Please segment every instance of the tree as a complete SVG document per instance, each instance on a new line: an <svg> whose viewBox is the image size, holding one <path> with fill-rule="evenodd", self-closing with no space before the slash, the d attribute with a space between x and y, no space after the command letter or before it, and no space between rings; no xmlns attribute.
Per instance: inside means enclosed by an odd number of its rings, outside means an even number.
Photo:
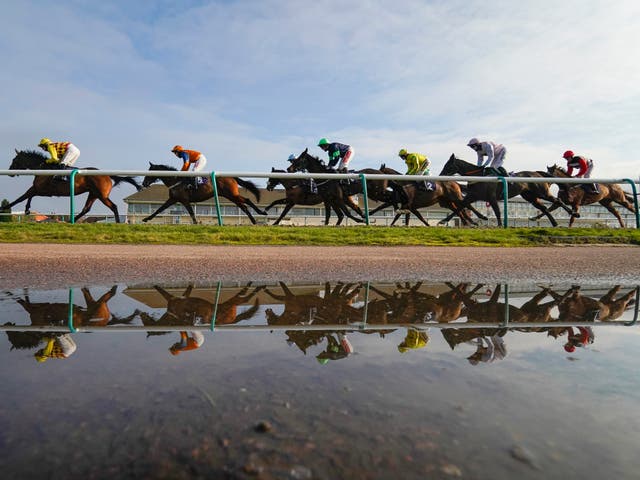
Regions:
<svg viewBox="0 0 640 480"><path fill-rule="evenodd" d="M4 198L0 204L0 222L11 222L13 219L11 215L11 209L7 206L11 203L6 199L5 200Z"/></svg>

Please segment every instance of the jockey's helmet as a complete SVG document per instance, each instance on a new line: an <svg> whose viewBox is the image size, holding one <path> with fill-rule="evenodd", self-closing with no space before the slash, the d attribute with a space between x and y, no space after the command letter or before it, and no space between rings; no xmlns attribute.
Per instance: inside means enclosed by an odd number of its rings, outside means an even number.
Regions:
<svg viewBox="0 0 640 480"><path fill-rule="evenodd" d="M39 146L46 146L50 144L51 142L51 140L45 137L41 139L39 143Z"/></svg>
<svg viewBox="0 0 640 480"><path fill-rule="evenodd" d="M171 151L174 152L178 152L183 150L183 147L179 145L175 145L172 149Z"/></svg>
<svg viewBox="0 0 640 480"><path fill-rule="evenodd" d="M476 145L480 143L478 139L479 138L474 137L472 138L471 138L467 144L467 146L472 146Z"/></svg>
<svg viewBox="0 0 640 480"><path fill-rule="evenodd" d="M563 158L568 160L574 157L574 152L570 150L564 151Z"/></svg>
<svg viewBox="0 0 640 480"><path fill-rule="evenodd" d="M290 154L288 158L288 161L291 162L295 160L296 160L297 157L295 155L291 154Z"/></svg>
<svg viewBox="0 0 640 480"><path fill-rule="evenodd" d="M318 147L319 146L327 145L329 143L326 138L321 138L318 143Z"/></svg>
<svg viewBox="0 0 640 480"><path fill-rule="evenodd" d="M406 156L408 152L407 151L407 150L403 148L399 150L398 156L402 157Z"/></svg>

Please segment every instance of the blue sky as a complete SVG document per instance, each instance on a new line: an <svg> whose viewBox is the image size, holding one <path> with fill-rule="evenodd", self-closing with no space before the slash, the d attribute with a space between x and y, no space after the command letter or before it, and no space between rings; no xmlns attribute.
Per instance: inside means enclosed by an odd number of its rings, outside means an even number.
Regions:
<svg viewBox="0 0 640 480"><path fill-rule="evenodd" d="M640 2L632 1L400 1L374 0L357 2L272 0L216 1L21 1L3 5L0 51L4 67L0 77L1 98L0 141L7 168L14 149L34 148L42 136L75 142L83 154L76 165L112 169L146 169L149 161L179 165L169 149L176 143L202 151L215 171L269 171L271 167L284 167L287 156L309 147L314 154L324 155L315 145L320 137L351 144L356 152L352 168L378 167L382 161L400 170L404 168L396 152L402 147L429 155L436 174L452 152L472 162L475 154L464 145L472 135L506 144L508 170L535 170L560 161L563 150L570 149L595 159L594 176L639 178L640 167L636 158L640 113L640 64L637 53L640 42ZM1 197L12 199L26 189L28 180L0 178ZM118 199L132 193L124 186L113 195ZM47 200L34 200L34 209L44 211Z"/></svg>

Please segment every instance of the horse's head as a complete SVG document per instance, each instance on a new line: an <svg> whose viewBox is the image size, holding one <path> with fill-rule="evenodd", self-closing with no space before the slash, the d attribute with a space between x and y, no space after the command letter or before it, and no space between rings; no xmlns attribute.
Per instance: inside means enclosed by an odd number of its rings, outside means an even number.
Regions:
<svg viewBox="0 0 640 480"><path fill-rule="evenodd" d="M547 166L547 172L553 176L558 177L568 177L568 175L566 171L563 167L559 166L555 164L551 166Z"/></svg>
<svg viewBox="0 0 640 480"><path fill-rule="evenodd" d="M456 166L458 160L454 153L452 153L448 160L444 165L442 170L439 174L444 176L451 175L458 173Z"/></svg>
<svg viewBox="0 0 640 480"><path fill-rule="evenodd" d="M48 157L44 154L36 151L19 151L15 148L16 155L13 159L9 169L12 170L41 169L48 169L51 167L45 162Z"/></svg>
<svg viewBox="0 0 640 480"><path fill-rule="evenodd" d="M159 164L154 164L151 162L149 162L150 168L149 166L149 171L176 171L176 168L165 165ZM148 175L144 177L142 184L143 187L146 188L161 178L154 175Z"/></svg>
<svg viewBox="0 0 640 480"><path fill-rule="evenodd" d="M268 191L273 191L277 185L281 183L281 179L277 178L269 178L269 179L267 183L266 188ZM286 171L282 170L276 170L276 169L272 167L271 172L274 173L283 173Z"/></svg>
<svg viewBox="0 0 640 480"><path fill-rule="evenodd" d="M295 159L291 161L291 166L286 170L289 172L302 171L306 171L318 173L324 173L329 171L328 167L325 164L322 160L308 153L308 147Z"/></svg>

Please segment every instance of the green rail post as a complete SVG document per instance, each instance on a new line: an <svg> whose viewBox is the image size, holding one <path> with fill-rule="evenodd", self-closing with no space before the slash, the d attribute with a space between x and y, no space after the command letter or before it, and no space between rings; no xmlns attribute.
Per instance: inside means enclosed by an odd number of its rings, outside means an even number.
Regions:
<svg viewBox="0 0 640 480"><path fill-rule="evenodd" d="M506 179L500 175L499 180L502 182L503 186L503 228L508 228L508 185Z"/></svg>
<svg viewBox="0 0 640 480"><path fill-rule="evenodd" d="M370 281L367 281L365 293L364 308L363 318L363 322L360 328L362 330L366 328L368 316L368 305L369 301L370 285Z"/></svg>
<svg viewBox="0 0 640 480"><path fill-rule="evenodd" d="M73 323L73 288L69 288L69 295L68 316L68 327L71 333L76 333L77 331Z"/></svg>
<svg viewBox="0 0 640 480"><path fill-rule="evenodd" d="M503 322L504 327L507 327L509 323L510 318L509 313L509 287L508 283L504 283L504 288L505 311L504 324Z"/></svg>
<svg viewBox="0 0 640 480"><path fill-rule="evenodd" d="M215 171L211 171L211 178L214 195L214 200L215 204L218 223L219 226L222 226L223 224L222 218L220 210L218 191Z"/></svg>
<svg viewBox="0 0 640 480"><path fill-rule="evenodd" d="M216 293L214 310L213 315L211 321L211 331L213 332L215 328L218 306L220 296L221 286L221 281L218 281L217 286Z"/></svg>
<svg viewBox="0 0 640 480"><path fill-rule="evenodd" d="M73 224L75 223L75 177L78 171L79 170L75 169L71 171L69 177L70 199L70 223Z"/></svg>
<svg viewBox="0 0 640 480"><path fill-rule="evenodd" d="M370 224L369 218L368 195L367 189L366 178L364 173L360 173L359 175L361 180L364 199L364 203L365 219L366 225Z"/></svg>
<svg viewBox="0 0 640 480"><path fill-rule="evenodd" d="M624 324L627 326L632 326L636 324L638 319L639 308L640 296L640 286L637 286L636 289L635 301L634 314L633 320Z"/></svg>
<svg viewBox="0 0 640 480"><path fill-rule="evenodd" d="M640 214L638 210L638 204L637 191L634 180L629 179L627 178L623 179L623 180L631 185L633 194L633 198L635 214L636 226L637 229L640 228Z"/></svg>

